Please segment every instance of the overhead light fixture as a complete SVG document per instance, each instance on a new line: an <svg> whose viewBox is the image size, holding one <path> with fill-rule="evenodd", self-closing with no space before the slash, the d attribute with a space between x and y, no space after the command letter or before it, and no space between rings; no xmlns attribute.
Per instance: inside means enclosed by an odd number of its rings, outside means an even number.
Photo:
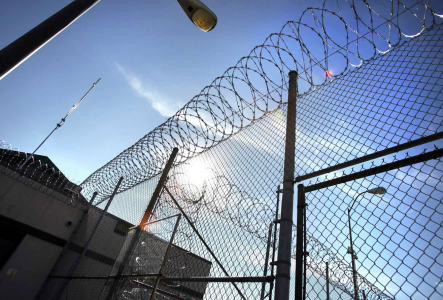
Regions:
<svg viewBox="0 0 443 300"><path fill-rule="evenodd" d="M188 17L197 27L203 31L208 32L213 29L214 29L217 23L217 18L215 14L204 4L198 0L178 0L180 5Z"/></svg>
<svg viewBox="0 0 443 300"><path fill-rule="evenodd" d="M373 194L380 194L378 195L385 194L387 192L386 188L380 186L380 187L373 188L366 191L367 192Z"/></svg>

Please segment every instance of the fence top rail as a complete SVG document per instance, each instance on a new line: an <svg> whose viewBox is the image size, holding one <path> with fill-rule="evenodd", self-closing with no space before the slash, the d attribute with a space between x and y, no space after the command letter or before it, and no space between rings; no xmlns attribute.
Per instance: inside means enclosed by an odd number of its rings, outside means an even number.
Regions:
<svg viewBox="0 0 443 300"><path fill-rule="evenodd" d="M295 178L295 183L300 182L316 177L323 175L342 169L358 164L362 163L391 154L401 151L405 150L441 139L443 139L443 132L439 132L432 135L426 136L422 138L405 143L386 149L349 161L327 168L304 175Z"/></svg>
<svg viewBox="0 0 443 300"><path fill-rule="evenodd" d="M429 160L436 159L443 156L443 149L438 149L433 151L406 158L401 160L396 161L383 165L375 167L354 173L322 182L316 184L310 185L305 187L305 193L314 191L328 187L354 180L381 173L400 168L402 167L419 163Z"/></svg>
<svg viewBox="0 0 443 300"><path fill-rule="evenodd" d="M159 273L149 273L147 274L128 274L104 276L49 276L49 278L57 279L76 280L89 280L94 279L98 280L113 279L131 278L150 277L156 277L160 276L162 281L175 282L271 282L276 278L272 276L255 276L233 277L172 277L168 278Z"/></svg>

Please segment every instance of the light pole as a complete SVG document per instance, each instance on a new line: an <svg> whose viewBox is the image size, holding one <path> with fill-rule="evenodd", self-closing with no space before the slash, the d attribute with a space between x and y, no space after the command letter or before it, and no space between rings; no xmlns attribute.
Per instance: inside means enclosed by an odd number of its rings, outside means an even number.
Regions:
<svg viewBox="0 0 443 300"><path fill-rule="evenodd" d="M100 1L101 0L74 0L74 1L32 29L0 51L0 80L2 79L52 39L60 33ZM210 31L216 26L217 18L215 14L204 4L198 0L177 0L189 18L197 27L206 32Z"/></svg>
<svg viewBox="0 0 443 300"><path fill-rule="evenodd" d="M355 300L359 300L358 291L358 290L355 261L357 258L356 254L353 248L352 232L351 227L350 213L352 208L356 201L359 196L365 193L368 193L381 195L386 193L386 188L382 187L377 187L362 192L358 194L357 195L354 199L351 205L348 209L348 222L349 228L350 246L348 249L347 253L351 254L352 270L353 276L354 294L354 298Z"/></svg>

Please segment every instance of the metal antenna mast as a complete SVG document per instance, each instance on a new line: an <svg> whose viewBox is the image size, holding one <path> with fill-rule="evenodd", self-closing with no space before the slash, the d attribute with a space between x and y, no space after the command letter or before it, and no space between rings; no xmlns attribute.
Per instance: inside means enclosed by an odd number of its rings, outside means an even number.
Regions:
<svg viewBox="0 0 443 300"><path fill-rule="evenodd" d="M30 156L28 156L26 160L22 163L18 169L21 170L26 163L32 158L35 153L46 141L52 134L64 124L66 119L79 105L86 97L90 92L97 84L101 79L100 77L92 86L82 98L77 102L61 120L51 132L43 141L32 153Z"/></svg>

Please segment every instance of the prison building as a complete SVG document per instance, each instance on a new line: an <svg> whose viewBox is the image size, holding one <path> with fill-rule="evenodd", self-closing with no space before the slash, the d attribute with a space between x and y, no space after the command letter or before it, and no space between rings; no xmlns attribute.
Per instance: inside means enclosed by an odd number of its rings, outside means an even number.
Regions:
<svg viewBox="0 0 443 300"><path fill-rule="evenodd" d="M80 299L84 300L105 298L109 299L121 296L151 294L154 278L136 278L130 277L122 280L112 296L108 293L117 282L108 278L118 262L119 255L124 255L123 246L134 225L110 213L104 213L101 207L91 206L81 194L81 187L69 181L66 177L47 156L36 155L19 171L19 165L28 154L10 150L1 150L0 155L0 292L1 300L18 299ZM163 262L165 250L169 242L148 231L143 233L131 255L125 271L133 274L158 273L157 267ZM163 273L173 277L207 277L211 269L211 262L173 244ZM158 298L175 296L176 299L203 299L207 283L198 283L188 282L176 284L169 284L162 282L157 289ZM99 279L85 278L85 274ZM95 237L88 243L93 232ZM146 264L141 264L142 259Z"/></svg>

